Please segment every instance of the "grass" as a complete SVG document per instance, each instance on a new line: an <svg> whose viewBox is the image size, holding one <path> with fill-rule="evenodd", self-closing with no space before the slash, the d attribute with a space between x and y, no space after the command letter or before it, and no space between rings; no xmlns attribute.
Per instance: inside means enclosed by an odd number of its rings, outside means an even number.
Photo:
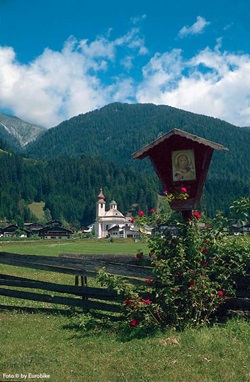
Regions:
<svg viewBox="0 0 250 382"><path fill-rule="evenodd" d="M131 254L135 254L136 256L137 251L144 251L144 253L148 253L147 241L134 242L133 240L115 240L111 242L105 239L104 240L92 239L86 239L80 240L76 239L74 240L56 240L12 241L7 242L5 241L0 241L0 251L13 253L26 254L57 256L62 253L66 254Z"/></svg>
<svg viewBox="0 0 250 382"><path fill-rule="evenodd" d="M45 202L32 202L29 206L30 211L40 220L45 219L44 210Z"/></svg>
<svg viewBox="0 0 250 382"><path fill-rule="evenodd" d="M153 337L122 342L115 332L94 330L93 332L86 333L79 331L79 327L75 326L72 318L58 314L46 313L30 313L5 310L0 310L0 381L21 381L21 374L48 374L51 378L38 378L43 381L48 380L52 382L120 382L124 381L135 382L185 382L190 380L194 382L250 382L250 348L249 344L250 330L250 323L243 320L231 319L227 323L199 329L187 329L181 333L170 330L164 333L159 333ZM0 243L0 250L25 254L57 255L61 253L136 253L138 249L143 249L147 253L147 244L120 241L112 243L105 241L86 240L78 241L42 241L36 241ZM10 274L60 283L73 284L74 280L72 276L15 267L0 264L0 272ZM49 307L49 304L24 301L0 296L0 304ZM5 374L12 374L15 378L6 378ZM30 377L25 379L32 381L39 379ZM19 374L18 379L14 374Z"/></svg>
<svg viewBox="0 0 250 382"><path fill-rule="evenodd" d="M222 326L197 330L188 329L182 333L177 333L170 331L152 338L136 339L129 342L118 341L114 333L90 334L86 336L74 330L67 323L67 318L57 315L1 313L0 317L1 329L1 339L0 356L1 362L0 379L4 373L16 374L43 373L50 375L49 380L55 382L67 381L78 382L119 382L123 381L136 382L185 382L190 380L194 382L246 382L250 380L249 357L249 344L250 326L246 322L233 320Z"/></svg>

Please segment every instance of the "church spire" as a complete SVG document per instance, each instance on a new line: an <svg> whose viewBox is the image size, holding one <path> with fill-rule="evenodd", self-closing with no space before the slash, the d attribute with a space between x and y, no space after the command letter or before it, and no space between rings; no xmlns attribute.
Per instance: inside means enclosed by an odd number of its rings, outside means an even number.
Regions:
<svg viewBox="0 0 250 382"><path fill-rule="evenodd" d="M105 202L105 197L103 193L102 187L101 186L100 191L98 197L98 202L103 203Z"/></svg>

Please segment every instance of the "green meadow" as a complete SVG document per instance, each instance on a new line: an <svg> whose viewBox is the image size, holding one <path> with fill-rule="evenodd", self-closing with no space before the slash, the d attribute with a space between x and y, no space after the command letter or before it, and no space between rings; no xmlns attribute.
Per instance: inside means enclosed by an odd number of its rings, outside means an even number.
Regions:
<svg viewBox="0 0 250 382"><path fill-rule="evenodd" d="M24 310L0 309L0 381L18 381L25 380L34 381L38 380L56 382L119 382L123 381L134 382L250 382L250 323L242 318L233 318L224 323L219 323L213 326L199 329L187 329L183 332L177 332L172 329L142 339L122 340L115 331L97 329L87 333L80 330L72 317L58 313L35 311L28 313ZM57 256L62 253L97 254L136 254L138 250L148 253L147 243L121 240L113 243L103 240L83 240L59 241L46 241L0 242L0 251L13 253ZM60 283L73 284L73 276L22 268L0 264L0 272L8 274ZM0 296L0 305L40 308L49 308L50 304L20 300Z"/></svg>

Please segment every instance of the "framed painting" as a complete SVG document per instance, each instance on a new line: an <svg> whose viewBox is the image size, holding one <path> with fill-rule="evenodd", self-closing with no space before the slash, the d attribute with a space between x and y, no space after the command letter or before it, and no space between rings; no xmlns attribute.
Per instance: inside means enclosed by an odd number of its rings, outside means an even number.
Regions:
<svg viewBox="0 0 250 382"><path fill-rule="evenodd" d="M194 150L180 150L176 151L172 151L172 166L173 182L177 181L194 180L196 179L195 160L194 155Z"/></svg>

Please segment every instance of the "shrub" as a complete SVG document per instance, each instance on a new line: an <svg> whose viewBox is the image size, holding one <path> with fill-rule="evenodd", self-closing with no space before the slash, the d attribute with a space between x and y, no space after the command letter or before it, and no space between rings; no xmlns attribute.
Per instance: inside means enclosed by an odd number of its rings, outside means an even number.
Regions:
<svg viewBox="0 0 250 382"><path fill-rule="evenodd" d="M148 333L160 328L173 327L180 331L188 326L194 327L206 324L212 321L213 314L227 298L235 295L235 280L237 276L246 273L250 249L250 241L237 238L233 236L228 236L229 224L232 220L232 216L228 219L220 215L216 216L209 224L200 224L202 217L197 210L186 218L181 215L174 214L166 218L154 212L148 219L151 225L162 223L166 226L170 222L175 224L177 228L177 236L166 229L164 233L159 229L149 240L150 260L153 271L154 278L145 280L145 287L143 291L119 277L110 275L102 269L99 274L99 281L110 288L115 289L124 296L124 318L127 324L126 330ZM145 214L140 213L137 218L137 224L145 224L147 220ZM237 214L240 210L240 203L237 201ZM249 208L249 203L244 203L242 208ZM149 293L143 298L143 292ZM145 262L145 255L140 260Z"/></svg>

